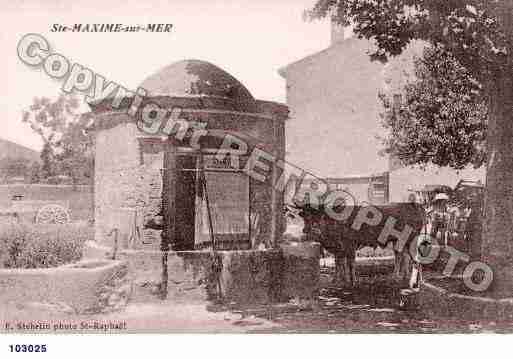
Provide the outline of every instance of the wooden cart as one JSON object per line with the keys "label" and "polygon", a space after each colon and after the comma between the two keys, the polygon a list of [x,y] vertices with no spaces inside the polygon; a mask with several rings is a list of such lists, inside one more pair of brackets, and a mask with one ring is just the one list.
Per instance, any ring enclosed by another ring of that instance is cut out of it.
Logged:
{"label": "wooden cart", "polygon": [[64,224],[69,223],[71,219],[68,202],[63,200],[24,200],[22,196],[16,195],[11,198],[10,205],[0,209],[0,217],[6,218],[16,222],[25,221],[32,222],[38,224]]}

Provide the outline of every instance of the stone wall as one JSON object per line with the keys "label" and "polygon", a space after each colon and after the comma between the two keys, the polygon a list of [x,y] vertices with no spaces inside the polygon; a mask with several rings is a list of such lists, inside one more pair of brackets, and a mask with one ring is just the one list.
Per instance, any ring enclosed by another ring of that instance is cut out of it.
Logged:
{"label": "stone wall", "polygon": [[95,181],[95,239],[100,243],[106,243],[113,246],[114,234],[108,236],[114,228],[119,230],[118,236],[120,248],[138,248],[157,249],[160,244],[160,231],[143,228],[146,221],[160,212],[161,208],[162,177],[161,172],[163,160],[163,152],[144,157],[139,146],[138,138],[141,134],[134,123],[123,123],[115,127],[98,132],[96,136]]}
{"label": "stone wall", "polygon": [[[98,130],[96,134],[95,183],[95,220],[96,228],[95,235],[96,241],[113,246],[115,236],[113,230],[118,230],[119,247],[127,249],[158,249],[161,239],[159,230],[145,229],[143,225],[162,211],[163,172],[165,147],[158,137],[153,139],[140,131],[124,113],[97,114],[99,118],[112,118],[113,127]],[[261,114],[248,114],[232,112],[184,111],[181,117],[187,120],[207,123],[207,128],[235,131],[261,139],[259,145],[279,158],[283,158],[285,153],[284,124],[287,114],[285,106],[266,102],[259,102]],[[256,183],[252,179],[252,195],[251,202],[252,210],[260,216],[259,227],[254,232],[259,234],[253,244],[265,243],[267,247],[271,247],[275,240],[284,232],[283,203],[283,193],[277,193],[274,201],[270,179],[272,178],[269,172],[266,183]],[[272,239],[271,229],[273,206],[276,219],[276,230]]]}
{"label": "stone wall", "polygon": [[[114,241],[120,249],[158,250],[161,243],[161,231],[143,227],[158,214],[163,214],[166,228],[173,234],[175,230],[170,228],[177,198],[174,193],[176,176],[172,169],[175,157],[169,153],[171,141],[165,143],[158,132],[153,136],[140,131],[133,118],[121,109],[115,111],[100,104],[93,107],[94,125],[91,129],[96,131],[95,146],[95,239],[99,244],[114,247]],[[234,132],[247,142],[247,156],[255,146],[266,151],[279,159],[283,159],[285,155],[285,122],[288,117],[288,107],[274,102],[255,100],[250,109],[239,109],[228,99],[220,99],[216,97],[189,97],[156,96],[146,100],[168,109],[181,108],[180,120],[204,124],[207,130]],[[255,228],[251,229],[251,244],[253,248],[264,246],[268,248],[274,247],[285,230],[283,207],[283,194],[273,190],[271,185],[272,171],[268,171],[266,184],[251,180],[251,211],[255,218]],[[223,140],[214,135],[199,138],[202,148],[209,149],[219,148]],[[173,142],[176,147],[188,147],[188,140]],[[281,170],[276,169],[276,177],[281,175]],[[164,190],[164,181],[171,186]],[[163,198],[163,190],[170,198]]]}
{"label": "stone wall", "polygon": [[416,303],[422,313],[432,318],[436,318],[438,316],[456,318],[460,320],[471,320],[476,321],[481,320],[510,322],[513,318],[513,298],[496,299],[474,296],[464,295],[451,292],[429,282],[425,282],[421,284],[421,289],[416,298]]}

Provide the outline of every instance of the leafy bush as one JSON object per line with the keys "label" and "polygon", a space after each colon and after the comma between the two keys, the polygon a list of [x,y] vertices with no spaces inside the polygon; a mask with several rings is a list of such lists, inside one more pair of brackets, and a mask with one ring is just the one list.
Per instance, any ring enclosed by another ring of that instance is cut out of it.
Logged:
{"label": "leafy bush", "polygon": [[91,240],[94,236],[92,227],[84,225],[68,224],[70,225],[43,225],[11,224],[0,227],[0,267],[11,268],[43,268],[54,267],[76,261],[81,258],[85,240]]}

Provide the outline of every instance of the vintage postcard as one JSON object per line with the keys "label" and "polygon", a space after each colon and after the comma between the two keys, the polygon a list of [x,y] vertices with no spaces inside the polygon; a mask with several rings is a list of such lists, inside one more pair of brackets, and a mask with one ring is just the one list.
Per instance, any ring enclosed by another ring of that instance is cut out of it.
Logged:
{"label": "vintage postcard", "polygon": [[[235,1],[18,0],[0,2],[2,83],[0,112],[5,128],[0,134],[0,332],[8,334],[249,333],[368,333],[513,333],[513,141],[513,6],[510,1],[415,1],[319,0]],[[9,343],[8,353],[48,351],[42,340]]]}

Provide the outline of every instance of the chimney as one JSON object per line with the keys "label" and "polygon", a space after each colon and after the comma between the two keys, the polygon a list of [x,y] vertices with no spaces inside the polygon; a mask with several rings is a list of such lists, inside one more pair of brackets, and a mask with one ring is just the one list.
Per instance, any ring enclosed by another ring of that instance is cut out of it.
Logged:
{"label": "chimney", "polygon": [[353,36],[353,27],[352,25],[348,26],[346,26],[339,24],[331,18],[331,45],[335,45],[335,44],[343,41]]}

